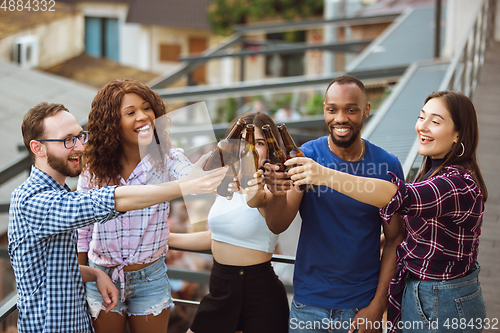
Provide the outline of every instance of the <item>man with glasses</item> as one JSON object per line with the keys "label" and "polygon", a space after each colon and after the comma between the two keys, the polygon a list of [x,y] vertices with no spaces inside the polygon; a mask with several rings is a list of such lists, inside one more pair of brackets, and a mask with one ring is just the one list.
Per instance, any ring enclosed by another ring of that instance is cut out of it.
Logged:
{"label": "man with glasses", "polygon": [[70,149],[74,147],[76,145],[77,139],[83,144],[87,143],[88,142],[89,132],[87,131],[81,131],[83,132],[78,135],[74,136],[69,136],[63,139],[39,139],[35,141],[56,142],[63,142],[64,146],[66,149]]}
{"label": "man with glasses", "polygon": [[179,180],[156,185],[112,186],[86,192],[71,192],[65,183],[66,177],[77,177],[82,170],[81,157],[89,135],[63,105],[40,103],[28,111],[23,120],[22,129],[24,143],[34,161],[29,178],[13,192],[9,212],[8,249],[17,284],[18,332],[80,332],[94,332],[84,295],[83,282],[95,281],[103,299],[103,305],[108,312],[117,304],[118,292],[107,275],[100,270],[86,266],[78,266],[76,245],[77,237],[76,229],[96,222],[103,223],[120,215],[125,211],[140,209],[192,193],[207,193],[215,191],[227,171],[227,167],[208,172],[201,170],[208,155],[200,159],[193,167],[192,171],[182,182],[182,190]]}

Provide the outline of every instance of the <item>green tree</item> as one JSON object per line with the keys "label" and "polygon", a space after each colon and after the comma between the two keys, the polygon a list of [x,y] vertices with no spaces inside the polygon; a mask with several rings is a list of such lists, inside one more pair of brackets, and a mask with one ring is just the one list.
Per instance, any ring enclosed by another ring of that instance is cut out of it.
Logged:
{"label": "green tree", "polygon": [[232,33],[234,25],[239,24],[244,24],[250,21],[258,21],[264,18],[281,18],[285,20],[289,20],[323,15],[323,4],[324,0],[213,0],[209,10],[209,17],[210,23],[214,32],[221,35],[228,35]]}
{"label": "green tree", "polygon": [[305,106],[307,114],[310,115],[319,115],[323,113],[323,111],[324,95],[317,93],[315,93],[307,102]]}

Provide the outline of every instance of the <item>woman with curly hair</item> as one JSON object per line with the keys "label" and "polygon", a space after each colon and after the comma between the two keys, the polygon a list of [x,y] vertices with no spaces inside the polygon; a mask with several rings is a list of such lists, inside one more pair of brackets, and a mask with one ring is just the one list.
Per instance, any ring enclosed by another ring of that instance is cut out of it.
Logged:
{"label": "woman with curly hair", "polygon": [[[87,297],[96,332],[125,332],[127,321],[132,332],[166,332],[172,303],[170,284],[166,274],[165,255],[167,251],[167,242],[170,233],[167,222],[170,207],[168,201],[145,209],[132,211],[104,224],[94,224],[79,230],[78,248],[80,264],[87,264],[101,269],[111,277],[120,292],[120,302],[110,313],[104,313],[95,282],[86,284]],[[109,185],[147,184],[174,181],[202,168],[197,164],[193,167],[181,149],[171,148],[167,128],[158,124],[167,125],[166,108],[159,95],[140,82],[126,79],[111,81],[99,90],[92,103],[88,125],[90,136],[84,155],[85,168],[78,182],[78,188],[83,191]]]}

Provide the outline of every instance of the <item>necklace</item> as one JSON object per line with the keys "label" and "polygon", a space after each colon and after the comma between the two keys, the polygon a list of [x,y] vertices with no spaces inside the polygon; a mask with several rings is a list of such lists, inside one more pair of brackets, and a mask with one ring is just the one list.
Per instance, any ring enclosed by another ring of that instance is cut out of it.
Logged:
{"label": "necklace", "polygon": [[[360,160],[362,157],[364,153],[365,147],[365,145],[364,140],[361,139],[362,148],[361,152],[359,156],[356,160]],[[333,152],[333,150],[330,143],[330,137],[328,137],[327,140],[328,145],[329,149]]]}

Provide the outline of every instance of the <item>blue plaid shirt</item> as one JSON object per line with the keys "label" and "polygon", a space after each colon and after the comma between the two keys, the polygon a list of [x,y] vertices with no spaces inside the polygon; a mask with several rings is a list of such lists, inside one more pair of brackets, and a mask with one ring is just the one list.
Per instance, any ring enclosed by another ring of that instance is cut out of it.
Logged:
{"label": "blue plaid shirt", "polygon": [[114,187],[104,187],[99,190],[92,190],[86,193],[73,192],[66,186],[62,186],[46,173],[33,166],[30,177],[12,193],[9,215],[8,237],[9,241],[8,249],[17,284],[18,327],[20,333],[30,332],[61,333],[94,332],[84,294],[82,279],[77,260],[77,228],[97,222],[104,222],[121,214],[114,209]]}

